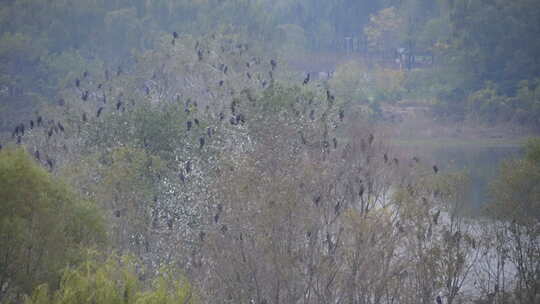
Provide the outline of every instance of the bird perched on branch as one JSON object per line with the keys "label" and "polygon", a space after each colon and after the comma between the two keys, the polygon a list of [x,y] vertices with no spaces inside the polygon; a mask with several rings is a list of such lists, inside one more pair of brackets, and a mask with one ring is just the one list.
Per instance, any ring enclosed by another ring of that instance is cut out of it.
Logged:
{"label": "bird perched on branch", "polygon": [[370,145],[372,144],[374,140],[374,136],[373,134],[369,134],[368,140],[368,144]]}
{"label": "bird perched on branch", "polygon": [[200,137],[202,138],[199,138],[200,149],[202,149],[204,147],[205,141],[204,137]]}
{"label": "bird perched on branch", "polygon": [[272,70],[274,70],[276,68],[277,64],[277,62],[273,59],[271,59],[270,62]]}
{"label": "bird perched on branch", "polygon": [[440,210],[438,210],[433,216],[433,222],[436,226],[438,224],[438,220],[440,215]]}
{"label": "bird perched on branch", "polygon": [[307,75],[303,81],[303,85],[305,85],[309,83],[310,79],[310,73],[307,73]]}

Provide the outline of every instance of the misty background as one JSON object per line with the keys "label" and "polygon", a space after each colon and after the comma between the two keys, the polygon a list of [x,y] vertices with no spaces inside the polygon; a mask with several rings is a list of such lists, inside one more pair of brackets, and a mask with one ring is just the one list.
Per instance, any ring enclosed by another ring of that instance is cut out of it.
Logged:
{"label": "misty background", "polygon": [[0,6],[0,201],[3,211],[0,217],[0,303],[490,303],[538,303],[540,296],[539,182],[540,70],[540,4],[537,0],[308,0],[133,0],[3,0]]}

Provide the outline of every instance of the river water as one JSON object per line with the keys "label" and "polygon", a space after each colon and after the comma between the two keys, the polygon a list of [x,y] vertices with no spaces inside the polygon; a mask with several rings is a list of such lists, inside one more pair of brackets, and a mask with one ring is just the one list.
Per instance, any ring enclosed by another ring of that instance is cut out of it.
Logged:
{"label": "river water", "polygon": [[471,182],[471,195],[470,199],[473,209],[477,210],[484,204],[489,201],[489,193],[490,183],[498,174],[500,166],[504,161],[519,158],[523,156],[523,149],[519,146],[492,146],[463,145],[459,146],[446,146],[428,149],[424,150],[440,168],[442,172],[446,172],[464,171],[469,175]]}

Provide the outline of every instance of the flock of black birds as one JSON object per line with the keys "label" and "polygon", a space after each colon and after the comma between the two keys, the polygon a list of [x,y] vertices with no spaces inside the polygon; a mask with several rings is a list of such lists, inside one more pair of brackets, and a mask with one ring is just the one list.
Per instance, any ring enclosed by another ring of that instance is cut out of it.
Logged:
{"label": "flock of black birds", "polygon": [[[91,99],[99,102],[94,116],[99,119],[106,110],[109,96],[110,100],[116,99],[113,107],[118,112],[126,111],[122,93],[115,97],[106,95],[106,86],[112,93],[112,86],[109,82],[114,79],[107,68],[104,72],[104,82],[98,82],[97,86],[90,81],[90,73],[86,70],[74,82],[75,86],[73,90],[82,102],[87,104]],[[23,144],[25,136],[31,133],[45,131],[46,143],[58,134],[65,133],[66,129],[61,122],[51,119],[46,121],[41,115],[34,120],[30,120],[27,125],[23,122],[16,124],[11,137],[19,144]],[[246,114],[240,111],[237,100],[233,98],[230,105],[230,116],[229,123],[233,126],[241,126],[247,123]],[[41,164],[45,165],[52,171],[55,166],[55,161],[47,153],[43,153],[36,147],[33,153],[34,158]],[[212,127],[208,126],[205,132],[198,139],[198,146],[201,151],[216,132]],[[188,160],[184,162],[184,167],[179,174],[180,179],[184,184],[192,170],[192,162]],[[198,61],[204,61],[209,51],[204,49],[198,41],[195,45],[195,53]],[[186,131],[190,132],[194,127],[199,127],[203,124],[197,117],[188,117],[186,124]],[[268,72],[271,86],[274,82],[274,75],[279,63],[274,59],[269,60],[270,68]],[[219,63],[216,68],[226,77],[229,72],[229,66],[224,63]],[[197,103],[188,99],[185,103],[185,112],[191,114],[191,108],[197,108]],[[326,103],[331,106],[335,101],[335,97],[327,87],[326,91]],[[255,57],[251,60],[247,61],[245,65],[248,69],[256,65],[260,65],[262,60]],[[340,123],[345,120],[345,111],[341,108],[336,115]],[[88,123],[90,118],[84,110],[80,115],[82,124]],[[221,205],[214,217],[214,221],[217,225],[223,209]],[[220,124],[225,120],[226,114],[222,111],[216,115]],[[267,87],[268,82],[259,75],[258,79],[263,89]],[[311,80],[309,72],[302,81],[303,86],[308,85]],[[248,50],[248,45],[238,43],[237,48],[242,52]],[[370,133],[367,138],[367,144],[371,146],[376,138]],[[176,45],[179,36],[177,32],[173,32],[172,46]],[[256,101],[246,88],[243,92],[251,102]],[[316,119],[315,110],[311,109],[308,117],[312,122]],[[308,141],[302,132],[300,135],[301,143],[308,146]],[[329,140],[324,139],[322,143],[323,148],[327,150],[330,146]],[[331,141],[334,149],[338,148],[338,140],[335,136]],[[247,70],[245,76],[249,81],[256,77]],[[143,91],[147,97],[151,94],[150,88],[145,85]],[[120,65],[116,71],[116,77],[122,76],[123,70]],[[66,100],[62,97],[58,102],[58,106],[66,106]],[[389,158],[386,153],[382,156],[384,163],[389,163]],[[221,79],[218,83],[219,87],[224,87],[226,79]],[[341,206],[336,204],[335,209],[336,215],[340,212]],[[314,204],[318,205],[321,200],[320,196],[314,199]],[[436,175],[440,169],[433,164],[433,170]],[[399,167],[398,158],[393,158],[393,163]],[[227,227],[223,224],[222,232],[226,233]],[[363,185],[359,193],[362,197],[364,190]],[[418,157],[412,157],[415,162],[419,162]],[[92,90],[91,86],[96,86],[98,90]],[[221,50],[225,52],[222,45]],[[364,139],[361,140],[364,146]]]}
{"label": "flock of black birds", "polygon": [[[55,136],[66,132],[65,126],[59,121],[52,119],[46,120],[39,114],[35,119],[25,122],[21,122],[15,125],[11,137],[19,145],[24,143],[25,137],[32,133],[43,132],[47,143]],[[90,75],[88,71],[84,71],[80,78],[75,79],[74,84],[82,102],[87,102],[93,97],[101,102],[95,113],[95,118],[100,118],[106,109],[107,99],[105,92],[100,93],[92,92],[90,88],[83,88]],[[240,113],[236,102],[234,99],[230,105],[231,116],[229,122],[232,126],[244,125],[247,121],[245,113]],[[41,153],[36,147],[32,154],[36,160],[47,167],[52,171],[55,165],[54,159],[45,153]],[[203,149],[215,132],[213,128],[209,126],[206,131],[198,140],[198,149]],[[186,160],[183,170],[178,174],[183,184],[192,170],[192,161]],[[268,73],[271,85],[274,80],[274,73],[279,65],[275,59],[271,59]],[[201,123],[197,117],[186,121],[186,132],[191,131],[195,126],[199,127]],[[197,61],[205,60],[205,52],[198,41],[195,47]],[[223,205],[218,204],[213,220],[214,224],[218,225],[223,212]],[[124,111],[126,106],[119,95],[114,106],[117,111]],[[224,75],[229,74],[229,68],[225,63],[220,63],[217,68]],[[330,90],[326,88],[326,100],[330,105],[335,101],[335,97],[331,94]],[[262,62],[260,58],[245,63],[247,69]],[[190,106],[197,107],[196,103],[192,103],[188,100],[185,105],[185,112],[190,113]],[[367,136],[367,144],[371,146],[376,138],[372,133]],[[303,86],[308,85],[311,80],[311,76],[308,72],[302,82]],[[318,207],[321,203],[321,195],[313,197],[313,204]],[[173,32],[171,44],[174,46],[179,38],[178,32]],[[340,109],[338,113],[339,122],[343,122],[345,115],[344,109]],[[225,120],[226,114],[222,111],[216,115],[220,123]],[[89,117],[84,110],[81,115],[82,123],[88,123]],[[437,226],[439,218],[440,210],[433,215],[432,221]],[[107,68],[104,72],[105,81],[112,80],[111,74]],[[339,202],[334,207],[334,213],[338,216],[342,208]],[[311,121],[315,120],[315,110],[311,109],[308,116]],[[333,247],[332,239],[327,233],[327,241],[330,251]],[[221,224],[220,231],[224,234],[229,230],[226,224]],[[390,162],[389,154],[383,153],[383,160],[385,164]],[[256,77],[247,70],[245,76],[249,81]],[[301,142],[304,146],[308,144],[304,134],[300,133]],[[361,183],[358,194],[361,198],[364,194],[365,188]],[[334,150],[338,148],[338,140],[335,136],[332,140]],[[118,78],[124,71],[120,65],[115,73]],[[266,88],[268,84],[266,80],[258,78],[262,87]],[[204,231],[199,232],[200,241],[204,241],[206,235]],[[151,94],[150,88],[146,85],[143,90],[147,96]],[[57,102],[61,107],[66,105],[66,100],[62,98]],[[106,84],[100,82],[97,86],[97,90],[103,90]],[[438,166],[433,164],[432,169],[436,175],[439,171]],[[399,158],[392,158],[394,165],[399,166]],[[223,87],[226,81],[222,79],[218,83],[218,87]],[[418,164],[421,160],[414,155],[413,161]],[[116,217],[121,217],[121,213],[119,209],[114,213]],[[168,220],[166,225],[172,230],[172,221]],[[326,149],[331,145],[327,140],[323,144]],[[437,295],[436,302],[442,304],[441,297]],[[247,50],[247,45],[240,45],[240,49]],[[0,150],[4,147],[0,143]],[[403,231],[401,225],[398,230]],[[423,201],[427,200],[422,196]]]}
{"label": "flock of black birds", "polygon": [[[27,122],[20,122],[15,126],[11,135],[11,139],[14,140],[17,145],[22,145],[26,137],[37,132],[43,132],[46,142],[48,142],[54,135],[58,135],[61,133],[65,133],[65,127],[60,121],[56,121],[53,119],[46,121],[40,114],[34,119],[32,119]],[[49,155],[43,155],[37,147],[32,154],[39,163],[44,164],[51,170],[53,169],[55,163]],[[2,145],[0,143],[0,150],[2,149]]]}

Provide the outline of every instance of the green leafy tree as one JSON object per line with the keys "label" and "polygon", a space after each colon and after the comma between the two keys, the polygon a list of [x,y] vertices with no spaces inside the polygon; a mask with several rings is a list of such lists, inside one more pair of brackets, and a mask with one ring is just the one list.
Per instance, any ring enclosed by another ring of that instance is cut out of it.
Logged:
{"label": "green leafy tree", "polygon": [[60,269],[79,260],[81,251],[84,247],[102,244],[105,239],[104,225],[101,215],[92,203],[82,200],[67,186],[61,181],[53,177],[35,162],[21,149],[6,148],[0,151],[0,202],[2,211],[0,215],[0,253],[3,258],[0,262],[0,283],[1,288],[0,300],[12,298],[17,299],[19,294],[30,293],[39,284],[46,282],[53,286],[58,283]]}
{"label": "green leafy tree", "polygon": [[[539,160],[540,150],[540,140],[536,138],[530,140],[526,146],[526,158],[508,161],[501,166],[499,175],[492,183],[492,201],[486,206],[486,212],[498,227],[496,240],[497,252],[497,257],[503,266],[502,272],[508,276],[513,275],[513,280],[506,288],[506,292],[510,291],[513,298],[518,303],[535,303],[539,301],[540,287],[540,236],[539,232],[540,222],[540,164]],[[490,289],[490,296],[498,298],[504,296],[505,281],[497,277],[496,285]],[[511,264],[514,270],[512,271],[504,268],[504,263]]]}

